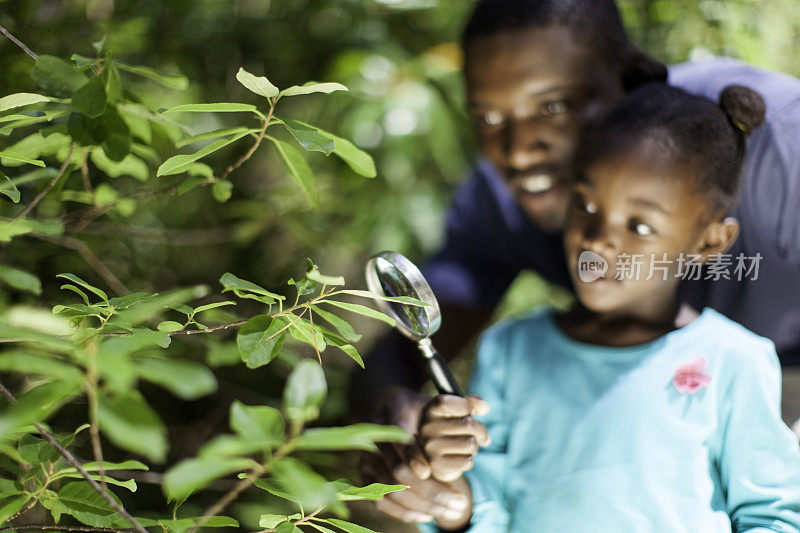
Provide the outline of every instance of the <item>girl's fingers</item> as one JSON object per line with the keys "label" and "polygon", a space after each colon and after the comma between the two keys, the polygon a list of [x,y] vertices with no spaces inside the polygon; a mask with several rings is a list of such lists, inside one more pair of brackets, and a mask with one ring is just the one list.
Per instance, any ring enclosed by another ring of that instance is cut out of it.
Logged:
{"label": "girl's fingers", "polygon": [[455,395],[443,394],[437,396],[430,401],[423,413],[423,416],[429,419],[440,418],[460,418],[470,415],[471,411],[471,405],[468,399]]}
{"label": "girl's fingers", "polygon": [[441,437],[427,441],[424,447],[425,454],[430,458],[434,460],[440,456],[449,455],[475,455],[478,451],[477,439],[473,436],[451,436],[449,437]]}
{"label": "girl's fingers", "polygon": [[433,420],[422,425],[420,429],[420,435],[422,442],[426,442],[431,439],[447,436],[463,435],[468,436],[474,436],[479,446],[488,446],[490,439],[486,427],[470,416],[457,419],[443,419]]}
{"label": "girl's fingers", "polygon": [[474,464],[474,459],[472,455],[444,455],[432,461],[431,466],[433,477],[443,482],[448,483],[452,482],[459,478],[464,472],[471,469]]}
{"label": "girl's fingers", "polygon": [[433,520],[433,517],[424,513],[410,509],[388,498],[384,498],[376,503],[377,509],[396,518],[405,522],[414,523],[418,523],[429,522]]}
{"label": "girl's fingers", "polygon": [[451,487],[433,479],[423,480],[416,478],[410,470],[401,468],[397,473],[397,481],[408,486],[408,489],[387,494],[384,499],[388,498],[407,508],[439,518],[444,518],[451,520],[459,518],[469,504],[467,497],[459,493]]}
{"label": "girl's fingers", "polygon": [[471,411],[469,412],[474,416],[479,416],[487,414],[490,410],[489,404],[477,395],[473,394],[469,394],[466,398],[469,402]]}

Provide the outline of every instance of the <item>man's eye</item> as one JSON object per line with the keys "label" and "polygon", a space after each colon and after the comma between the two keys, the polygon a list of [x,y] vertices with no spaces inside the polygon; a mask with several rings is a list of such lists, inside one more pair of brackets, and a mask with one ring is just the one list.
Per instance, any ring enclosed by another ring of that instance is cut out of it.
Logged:
{"label": "man's eye", "polygon": [[632,221],[629,226],[630,230],[638,235],[643,236],[647,236],[655,234],[655,230],[650,226],[644,223],[636,221]]}
{"label": "man's eye", "polygon": [[551,116],[564,114],[568,112],[569,108],[568,103],[564,100],[551,100],[553,101],[544,102],[541,106],[541,114],[544,116]]}
{"label": "man's eye", "polygon": [[477,122],[480,127],[485,127],[489,128],[498,126],[502,124],[504,120],[502,113],[495,111],[488,111],[477,116]]}

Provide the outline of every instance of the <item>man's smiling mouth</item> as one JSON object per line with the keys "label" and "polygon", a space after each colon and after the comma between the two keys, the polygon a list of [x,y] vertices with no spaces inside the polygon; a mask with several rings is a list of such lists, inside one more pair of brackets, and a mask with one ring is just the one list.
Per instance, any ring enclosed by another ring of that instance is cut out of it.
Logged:
{"label": "man's smiling mouth", "polygon": [[553,188],[556,182],[556,181],[550,174],[535,174],[523,178],[520,182],[520,188],[524,191],[533,194],[537,194],[545,192]]}

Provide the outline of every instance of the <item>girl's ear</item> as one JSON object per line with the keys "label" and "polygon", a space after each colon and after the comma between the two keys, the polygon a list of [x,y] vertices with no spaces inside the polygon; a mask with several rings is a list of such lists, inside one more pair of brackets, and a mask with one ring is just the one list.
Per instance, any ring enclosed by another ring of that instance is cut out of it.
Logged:
{"label": "girl's ear", "polygon": [[722,220],[715,220],[710,223],[705,230],[699,244],[697,253],[701,255],[699,262],[706,262],[710,256],[717,254],[723,254],[732,246],[738,236],[740,228],[738,221],[732,217],[727,217]]}

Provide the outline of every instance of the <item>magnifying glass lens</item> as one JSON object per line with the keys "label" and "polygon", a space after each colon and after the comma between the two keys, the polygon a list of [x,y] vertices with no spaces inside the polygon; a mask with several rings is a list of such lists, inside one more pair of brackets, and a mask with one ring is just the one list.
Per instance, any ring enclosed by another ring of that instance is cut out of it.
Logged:
{"label": "magnifying glass lens", "polygon": [[[394,265],[380,258],[375,264],[379,273],[378,277],[384,295],[392,297],[403,296],[410,296],[419,299],[420,296],[409,281]],[[392,302],[388,302],[395,316],[405,328],[414,332],[420,336],[427,336],[430,331],[430,322],[423,308]]]}

